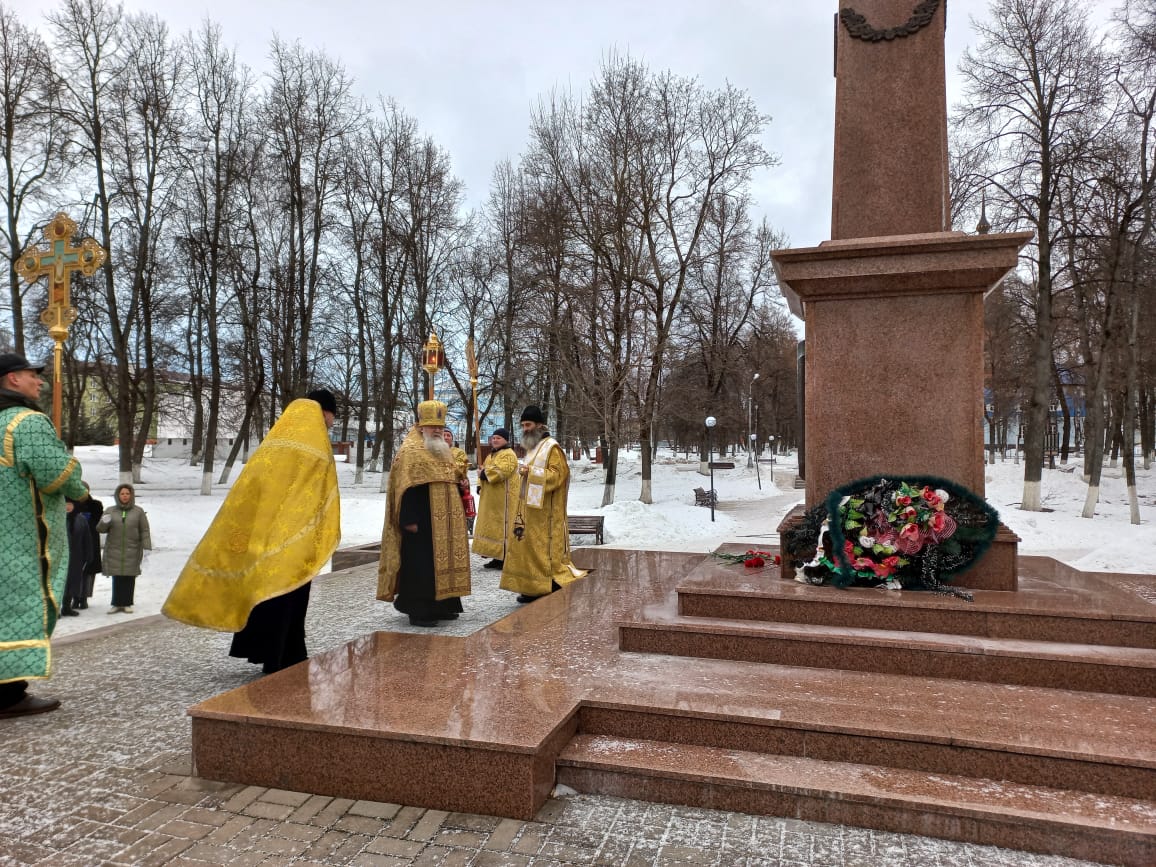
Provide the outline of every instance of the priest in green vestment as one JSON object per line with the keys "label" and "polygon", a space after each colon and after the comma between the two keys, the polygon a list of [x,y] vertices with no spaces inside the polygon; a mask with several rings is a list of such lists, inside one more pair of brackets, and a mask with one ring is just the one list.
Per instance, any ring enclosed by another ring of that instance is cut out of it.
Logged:
{"label": "priest in green vestment", "polygon": [[65,498],[81,501],[88,498],[78,461],[68,453],[51,422],[36,403],[43,384],[42,367],[31,365],[21,354],[0,353],[0,528],[0,686],[0,718],[52,711],[60,705],[59,700],[34,696],[27,692],[28,680],[49,678],[52,664],[50,640],[60,613],[69,557]]}

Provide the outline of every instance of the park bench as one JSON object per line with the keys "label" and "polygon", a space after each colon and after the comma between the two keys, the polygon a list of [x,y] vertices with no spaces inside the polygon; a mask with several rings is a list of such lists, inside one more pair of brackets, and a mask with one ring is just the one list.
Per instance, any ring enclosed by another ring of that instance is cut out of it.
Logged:
{"label": "park bench", "polygon": [[713,490],[709,492],[700,487],[694,488],[695,502],[695,506],[717,506],[717,493]]}
{"label": "park bench", "polygon": [[604,515],[569,515],[568,520],[568,531],[570,535],[594,535],[596,544],[603,545]]}
{"label": "park bench", "polygon": [[732,461],[714,461],[709,464],[710,468],[719,470],[728,469],[734,469],[736,464]]}

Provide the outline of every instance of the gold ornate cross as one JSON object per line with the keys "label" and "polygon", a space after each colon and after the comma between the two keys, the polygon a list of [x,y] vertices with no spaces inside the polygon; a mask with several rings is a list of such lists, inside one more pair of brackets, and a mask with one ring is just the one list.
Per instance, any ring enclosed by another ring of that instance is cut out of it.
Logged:
{"label": "gold ornate cross", "polygon": [[33,283],[45,276],[49,277],[48,304],[40,317],[55,342],[54,364],[53,420],[59,434],[61,422],[61,370],[62,344],[68,338],[69,328],[76,318],[76,310],[70,303],[70,283],[72,273],[77,271],[86,276],[92,276],[105,261],[106,253],[92,237],[83,239],[79,247],[72,246],[71,240],[77,229],[77,224],[62,211],[44,228],[44,236],[47,249],[32,245],[23,252],[15,264],[16,273],[27,283]]}

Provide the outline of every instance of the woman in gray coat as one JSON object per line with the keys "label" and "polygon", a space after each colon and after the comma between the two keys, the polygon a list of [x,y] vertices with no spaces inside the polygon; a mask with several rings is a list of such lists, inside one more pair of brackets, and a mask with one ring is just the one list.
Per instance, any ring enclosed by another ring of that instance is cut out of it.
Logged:
{"label": "woman in gray coat", "polygon": [[135,492],[132,485],[126,483],[118,486],[115,493],[116,504],[105,511],[97,527],[100,533],[108,534],[103,553],[103,572],[112,577],[112,607],[109,613],[132,613],[136,578],[140,574],[143,552],[152,548],[149,526],[146,513],[135,502]]}

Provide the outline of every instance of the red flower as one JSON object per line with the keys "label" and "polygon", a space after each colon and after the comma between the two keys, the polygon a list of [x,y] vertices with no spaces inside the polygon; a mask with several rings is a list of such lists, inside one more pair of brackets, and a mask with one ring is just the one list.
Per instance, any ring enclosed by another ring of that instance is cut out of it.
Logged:
{"label": "red flower", "polygon": [[859,557],[854,560],[852,564],[854,569],[861,571],[873,570],[876,564],[870,558],[864,557]]}
{"label": "red flower", "polygon": [[762,557],[754,556],[744,560],[744,566],[747,568],[762,568],[766,563]]}
{"label": "red flower", "polygon": [[901,529],[896,547],[902,552],[906,554],[913,554],[919,551],[923,543],[921,530],[917,524],[913,523],[908,523]]}
{"label": "red flower", "polygon": [[896,503],[902,506],[906,506],[910,505],[912,501],[910,496],[904,495],[896,497]]}
{"label": "red flower", "polygon": [[931,516],[930,523],[930,534],[934,541],[941,542],[951,537],[957,528],[957,522],[949,515],[944,512],[940,511],[935,513]]}
{"label": "red flower", "polygon": [[849,556],[852,556],[854,553],[854,546],[851,540],[847,539],[844,543],[844,553]]}
{"label": "red flower", "polygon": [[773,556],[773,561],[774,565],[781,565],[781,557],[778,553]]}
{"label": "red flower", "polygon": [[925,486],[921,492],[922,498],[930,507],[937,509],[942,508],[942,500],[936,492],[928,486]]}
{"label": "red flower", "polygon": [[877,578],[886,578],[893,574],[894,570],[892,567],[885,562],[880,563],[873,563],[871,568]]}

